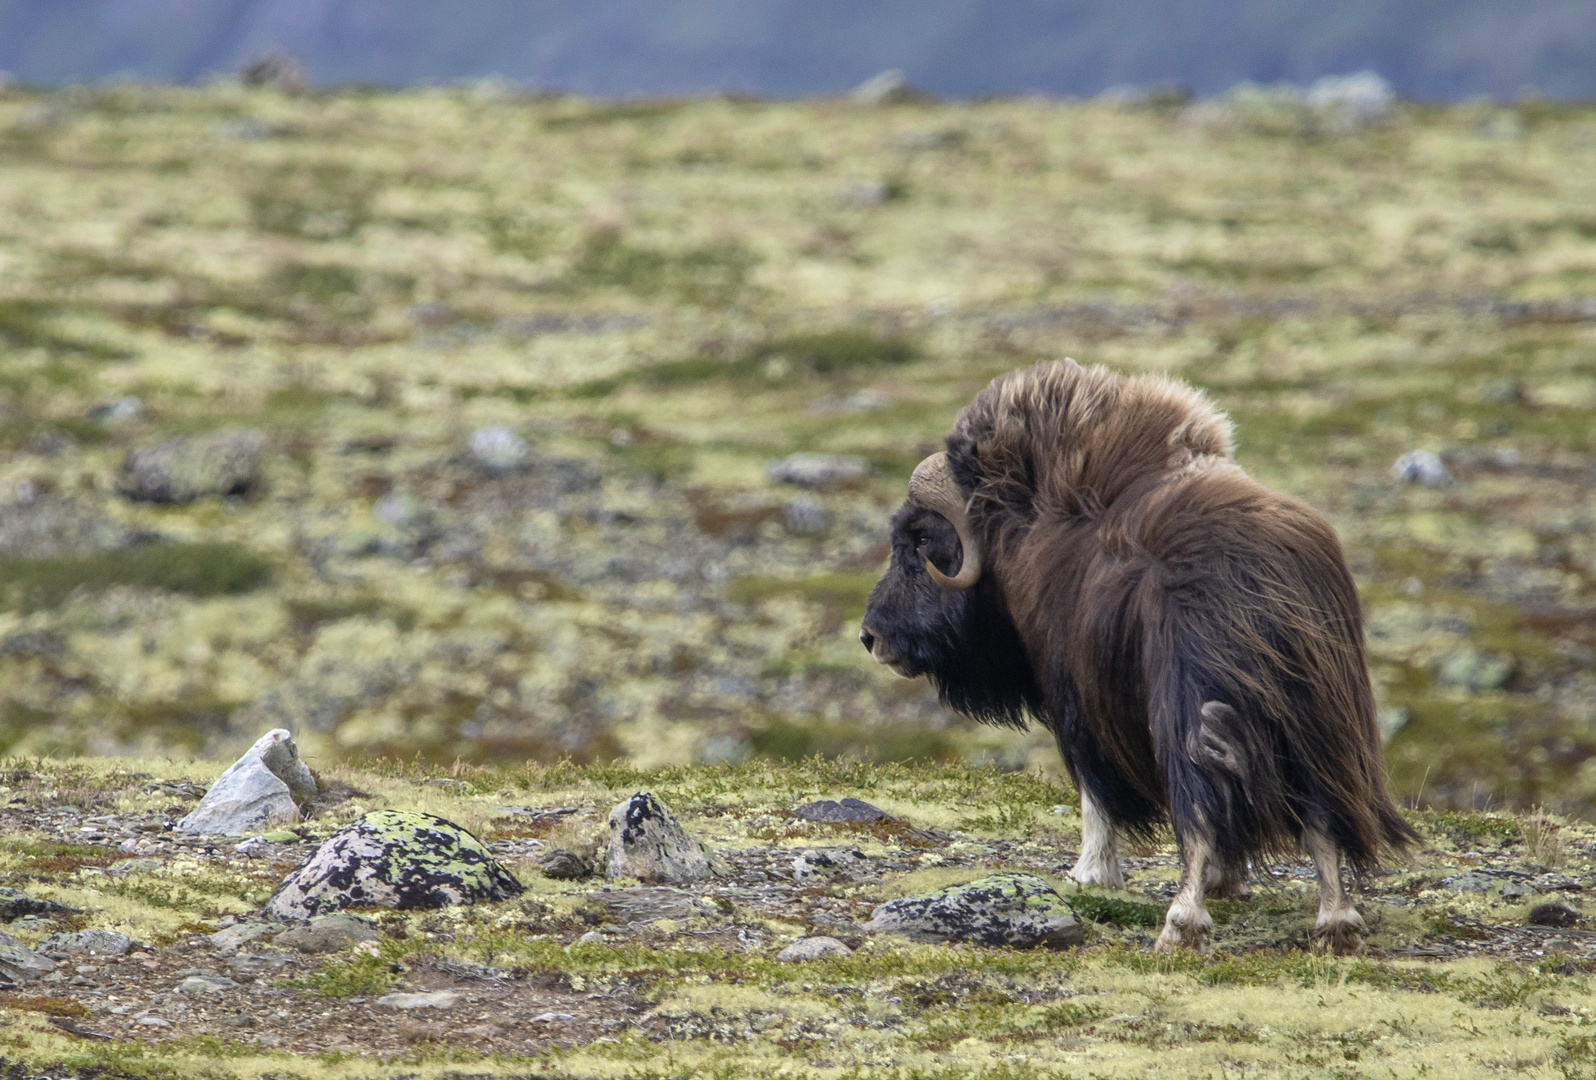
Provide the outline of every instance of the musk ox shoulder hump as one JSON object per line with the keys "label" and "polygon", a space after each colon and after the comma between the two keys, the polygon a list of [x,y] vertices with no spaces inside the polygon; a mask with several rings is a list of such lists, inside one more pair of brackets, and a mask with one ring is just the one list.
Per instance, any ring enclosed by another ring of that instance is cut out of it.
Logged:
{"label": "musk ox shoulder hump", "polygon": [[959,482],[973,489],[980,481],[1010,485],[1022,477],[1030,490],[1093,488],[1106,495],[1140,473],[1178,468],[1199,457],[1232,458],[1232,423],[1202,392],[1182,382],[1159,376],[1125,377],[1099,366],[1085,367],[1069,360],[1036,365],[995,378],[958,416],[948,442]]}

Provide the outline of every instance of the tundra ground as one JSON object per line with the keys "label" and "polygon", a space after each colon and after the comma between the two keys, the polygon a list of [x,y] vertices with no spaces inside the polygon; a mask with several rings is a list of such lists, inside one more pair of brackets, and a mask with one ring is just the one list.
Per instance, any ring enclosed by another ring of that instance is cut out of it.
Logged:
{"label": "tundra ground", "polygon": [[[1367,956],[1337,960],[1306,951],[1317,898],[1306,860],[1259,868],[1250,899],[1217,902],[1214,955],[1150,953],[1178,872],[1171,849],[1154,844],[1128,859],[1127,892],[1074,891],[1063,875],[1077,851],[1079,819],[1069,790],[1035,775],[959,765],[758,764],[637,770],[622,766],[360,771],[340,766],[320,777],[335,799],[307,822],[241,854],[232,842],[176,837],[165,826],[195,803],[209,771],[165,761],[11,761],[6,772],[0,883],[77,910],[16,920],[8,929],[31,945],[67,929],[117,929],[142,943],[127,958],[72,957],[56,973],[0,996],[0,1052],[18,1075],[269,1077],[490,1076],[608,1077],[771,1076],[998,1078],[1183,1076],[1589,1076],[1593,1057],[1590,973],[1596,970],[1596,930],[1584,898],[1596,885],[1596,829],[1535,816],[1415,811],[1426,844],[1411,862],[1365,881],[1357,899],[1371,930]],[[207,935],[258,910],[277,882],[325,836],[368,809],[424,809],[472,826],[529,888],[517,901],[430,912],[373,912],[383,935],[376,948],[309,956],[259,940],[233,952],[216,949]],[[917,944],[860,930],[873,905],[997,871],[1022,870],[1057,882],[1089,926],[1084,948],[1057,952]],[[609,807],[640,788],[656,791],[717,854],[725,875],[697,887],[641,889],[635,881],[550,881],[534,867],[540,851],[599,843]],[[805,824],[789,812],[812,798],[853,795],[900,817],[869,829]],[[854,947],[850,958],[780,964],[775,953],[802,933],[829,933]],[[406,1011],[377,1003],[388,992],[455,990],[452,1006]],[[195,974],[235,983],[201,995],[176,990]],[[1558,904],[1563,924],[1529,925],[1531,910]]]}

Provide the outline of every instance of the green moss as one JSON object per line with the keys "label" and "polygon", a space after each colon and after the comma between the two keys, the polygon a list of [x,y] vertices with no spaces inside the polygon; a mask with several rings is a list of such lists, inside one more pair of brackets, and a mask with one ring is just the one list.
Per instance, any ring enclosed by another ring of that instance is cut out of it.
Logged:
{"label": "green moss", "polygon": [[882,727],[862,728],[858,726],[820,723],[800,723],[777,719],[749,728],[748,742],[755,752],[781,761],[797,761],[816,756],[835,758],[854,758],[877,762],[953,761],[958,754],[951,740],[943,733],[910,728]]}
{"label": "green moss", "polygon": [[616,288],[644,297],[667,295],[686,302],[714,306],[730,303],[746,287],[749,274],[759,262],[757,254],[737,240],[721,240],[676,252],[627,242],[617,232],[602,231],[592,234],[577,252],[565,282],[571,289]]}
{"label": "green moss", "polygon": [[94,554],[43,559],[0,559],[0,608],[30,610],[56,606],[77,590],[96,591],[120,585],[162,590],[198,597],[238,594],[262,587],[271,579],[272,563],[234,544],[207,542],[187,544],[150,544]]}

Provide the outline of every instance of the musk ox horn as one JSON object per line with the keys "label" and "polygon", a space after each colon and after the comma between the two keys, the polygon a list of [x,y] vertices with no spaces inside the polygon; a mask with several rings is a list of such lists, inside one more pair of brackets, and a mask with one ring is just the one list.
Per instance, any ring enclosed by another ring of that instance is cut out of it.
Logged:
{"label": "musk ox horn", "polygon": [[927,558],[925,568],[936,584],[949,591],[964,591],[976,584],[982,573],[981,552],[970,531],[966,500],[952,473],[946,452],[940,452],[927,457],[915,470],[908,485],[908,499],[912,504],[942,515],[954,527],[963,548],[963,560],[958,572],[952,577],[945,575]]}

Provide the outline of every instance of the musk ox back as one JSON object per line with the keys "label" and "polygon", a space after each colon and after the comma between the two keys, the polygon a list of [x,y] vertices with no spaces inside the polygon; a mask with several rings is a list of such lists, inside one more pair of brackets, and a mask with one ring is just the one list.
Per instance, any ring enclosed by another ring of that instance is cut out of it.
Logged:
{"label": "musk ox back", "polygon": [[987,722],[1024,726],[1032,717],[1051,729],[1082,796],[1083,843],[1073,875],[1081,881],[1121,887],[1117,838],[1172,823],[1186,870],[1157,945],[1205,948],[1211,931],[1205,896],[1242,887],[1253,859],[1302,847],[1315,861],[1322,893],[1314,939],[1337,952],[1361,950],[1362,921],[1342,888],[1340,860],[1361,871],[1416,838],[1387,795],[1356,591],[1333,529],[1311,506],[1256,484],[1232,459],[1230,423],[1191,387],[1159,378],[1127,378],[1067,360],[997,378],[958,415],[945,450],[920,464],[892,527],[892,565],[870,596],[860,638],[876,658],[906,676],[928,675],[951,706]]}

